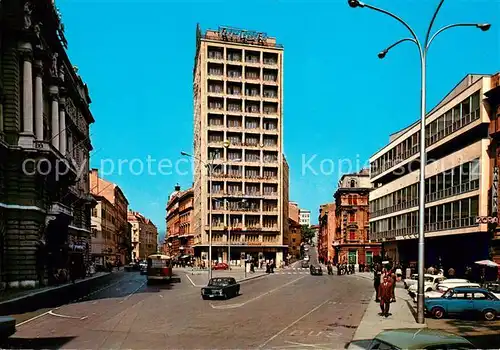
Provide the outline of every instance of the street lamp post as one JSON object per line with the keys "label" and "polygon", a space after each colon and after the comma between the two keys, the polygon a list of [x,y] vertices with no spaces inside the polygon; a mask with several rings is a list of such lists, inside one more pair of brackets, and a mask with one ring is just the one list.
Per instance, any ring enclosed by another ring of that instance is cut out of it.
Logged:
{"label": "street lamp post", "polygon": [[426,100],[426,63],[428,50],[432,42],[439,34],[448,29],[455,27],[475,27],[487,32],[491,26],[488,22],[483,24],[475,23],[460,23],[447,25],[438,30],[431,36],[430,34],[435,20],[445,0],[441,0],[435,10],[427,30],[424,43],[422,44],[412,28],[403,20],[399,17],[387,11],[362,2],[358,0],[348,0],[349,6],[353,8],[368,8],[387,15],[395,19],[402,24],[409,30],[411,37],[402,39],[396,42],[378,54],[379,59],[383,59],[392,48],[403,42],[413,42],[418,47],[421,66],[421,89],[420,132],[420,157],[419,198],[419,221],[418,244],[418,286],[417,309],[417,323],[425,323],[424,312],[424,278],[425,238],[424,234],[425,206],[425,190],[426,138],[425,134]]}
{"label": "street lamp post", "polygon": [[[204,165],[207,169],[209,185],[209,192],[208,190],[209,198],[209,246],[208,250],[209,268],[209,281],[212,277],[212,205],[212,176],[213,172],[217,167],[223,165],[221,164],[214,165],[214,161],[217,159],[217,155],[220,153],[216,149],[214,156],[209,158],[209,163],[204,162],[203,160],[190,154],[186,152],[181,152],[181,155],[189,157],[194,158]],[[230,144],[227,140],[223,142],[224,148],[228,148]]]}

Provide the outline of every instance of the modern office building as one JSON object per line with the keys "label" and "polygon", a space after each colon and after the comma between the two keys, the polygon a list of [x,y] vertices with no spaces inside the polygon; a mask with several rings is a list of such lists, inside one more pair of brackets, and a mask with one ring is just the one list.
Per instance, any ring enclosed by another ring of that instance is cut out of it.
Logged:
{"label": "modern office building", "polygon": [[[490,158],[491,142],[488,132],[490,121],[488,104],[482,102],[492,87],[493,78],[489,75],[474,75],[470,74],[458,83],[439,104],[428,113],[426,120],[426,143],[427,157],[425,189],[425,266],[441,266],[446,270],[451,267],[461,272],[468,265],[473,267],[474,261],[490,258],[491,233],[487,221],[492,211],[489,193],[492,175]],[[417,242],[419,222],[418,216],[420,127],[419,121],[390,136],[389,143],[371,157],[371,181],[374,188],[370,194],[370,226],[371,238],[382,242],[386,257],[393,260],[417,265]]]}
{"label": "modern office building", "polygon": [[[195,163],[193,231],[195,235],[195,255],[208,260],[209,230],[210,221],[213,229],[212,241],[213,247],[212,254],[213,260],[227,261],[228,232],[230,228],[231,260],[240,260],[243,255],[258,258],[273,259],[279,264],[283,258],[283,233],[286,220],[283,216],[283,130],[282,107],[283,85],[283,47],[264,33],[224,27],[202,33],[198,25],[197,32],[193,83],[194,95],[194,155]],[[204,165],[212,162],[215,166],[212,176],[212,188]],[[210,190],[213,197],[211,205],[208,200]],[[209,218],[210,206],[214,210]]]}
{"label": "modern office building", "polygon": [[310,216],[311,214],[310,210],[304,209],[299,209],[299,217],[300,223],[301,225],[310,226]]}

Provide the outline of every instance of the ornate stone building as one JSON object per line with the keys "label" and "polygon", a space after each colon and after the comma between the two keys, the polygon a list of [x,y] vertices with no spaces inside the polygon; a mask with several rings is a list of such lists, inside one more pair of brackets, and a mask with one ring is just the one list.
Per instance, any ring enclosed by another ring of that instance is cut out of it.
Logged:
{"label": "ornate stone building", "polygon": [[39,0],[34,3],[11,0],[0,1],[0,282],[3,287],[33,287],[64,278],[62,273],[56,278],[57,273],[66,270],[72,259],[84,270],[85,260],[89,258],[90,220],[90,210],[94,202],[89,193],[88,164],[91,147],[89,136],[89,125],[95,121],[89,109],[90,99],[87,88],[66,54],[67,43],[60,14],[51,0]]}
{"label": "ornate stone building", "polygon": [[381,244],[369,241],[369,196],[372,186],[370,182],[370,177],[368,169],[363,169],[359,173],[345,174],[340,179],[337,190],[334,195],[335,201],[335,217],[336,229],[333,243],[334,251],[334,263],[361,264],[370,265],[373,261],[374,256],[380,255]]}

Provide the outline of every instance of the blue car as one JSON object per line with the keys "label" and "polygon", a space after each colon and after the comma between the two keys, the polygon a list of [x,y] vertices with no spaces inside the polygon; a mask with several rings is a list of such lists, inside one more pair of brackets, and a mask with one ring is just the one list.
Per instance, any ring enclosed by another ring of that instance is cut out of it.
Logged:
{"label": "blue car", "polygon": [[486,289],[480,288],[460,287],[451,288],[439,298],[431,298],[425,300],[425,309],[426,313],[431,315],[437,319],[441,319],[446,315],[472,313],[480,314],[488,321],[492,321],[496,319],[497,315],[500,315],[500,299],[492,293]]}

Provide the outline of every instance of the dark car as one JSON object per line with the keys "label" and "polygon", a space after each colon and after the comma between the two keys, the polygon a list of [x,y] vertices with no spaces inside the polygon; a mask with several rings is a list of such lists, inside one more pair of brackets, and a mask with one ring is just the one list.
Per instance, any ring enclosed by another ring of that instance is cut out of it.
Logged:
{"label": "dark car", "polygon": [[240,286],[233,277],[219,277],[210,279],[209,284],[201,289],[201,295],[204,300],[211,298],[223,298],[225,299],[239,295],[240,290]]}
{"label": "dark car", "polygon": [[16,323],[15,319],[9,316],[4,316],[0,317],[0,341],[5,340],[16,332]]}
{"label": "dark car", "polygon": [[310,270],[310,274],[313,275],[322,275],[323,273],[321,266],[317,265],[316,266],[312,265],[311,264]]}

